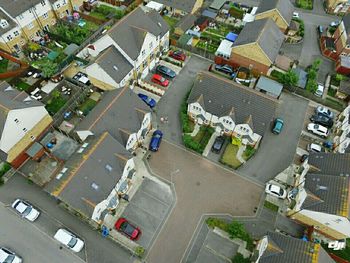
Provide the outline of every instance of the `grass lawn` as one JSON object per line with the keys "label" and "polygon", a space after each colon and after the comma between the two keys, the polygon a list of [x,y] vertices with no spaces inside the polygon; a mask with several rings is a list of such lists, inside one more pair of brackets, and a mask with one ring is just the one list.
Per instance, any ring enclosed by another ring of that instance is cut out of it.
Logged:
{"label": "grass lawn", "polygon": [[0,73],[2,73],[7,72],[7,68],[8,66],[9,60],[8,60],[4,58],[0,61]]}
{"label": "grass lawn", "polygon": [[220,161],[224,164],[225,164],[233,168],[234,169],[236,169],[242,165],[242,163],[238,160],[236,156],[239,148],[238,146],[232,144],[232,143],[228,143],[230,144],[227,144],[226,148],[222,156]]}
{"label": "grass lawn", "polygon": [[167,16],[163,16],[163,18],[169,26],[170,27],[170,31],[172,34],[173,30],[174,32],[175,26],[178,22],[179,20],[176,19],[172,17]]}
{"label": "grass lawn", "polygon": [[214,131],[214,129],[210,127],[201,126],[200,129],[197,134],[193,137],[189,134],[185,134],[183,137],[183,140],[186,147],[191,149],[197,152],[202,154],[212,135]]}
{"label": "grass lawn", "polygon": [[67,101],[66,99],[61,96],[53,98],[52,98],[47,102],[46,107],[47,111],[52,115],[53,115],[59,111],[65,104]]}
{"label": "grass lawn", "polygon": [[278,212],[279,207],[276,205],[270,202],[266,201],[264,203],[264,207],[271,210],[275,212]]}
{"label": "grass lawn", "polygon": [[329,88],[327,92],[327,96],[328,95],[332,97],[335,97],[337,90],[330,87]]}
{"label": "grass lawn", "polygon": [[207,43],[203,41],[199,41],[197,45],[196,46],[196,47],[204,50],[208,50],[206,51],[210,53],[215,53],[216,49],[217,51],[218,46],[210,43]]}
{"label": "grass lawn", "polygon": [[247,146],[245,151],[243,153],[243,159],[247,161],[248,160],[253,156],[256,150],[252,147],[251,146]]}
{"label": "grass lawn", "polygon": [[329,249],[327,245],[326,244],[322,244],[323,247],[327,252],[335,254],[335,255],[340,257],[346,260],[350,260],[350,238],[348,239],[346,239],[346,248],[343,250],[337,250]]}
{"label": "grass lawn", "polygon": [[95,107],[97,103],[96,101],[91,99],[92,98],[89,98],[83,102],[84,103],[79,106],[79,110],[82,111],[85,116]]}
{"label": "grass lawn", "polygon": [[27,83],[21,80],[17,80],[19,81],[14,85],[20,90],[22,91],[26,91],[32,86]]}
{"label": "grass lawn", "polygon": [[313,8],[313,0],[296,0],[296,3],[297,7],[305,9],[312,10]]}
{"label": "grass lawn", "polygon": [[329,107],[333,108],[341,112],[345,107],[345,105],[343,101],[338,100],[334,98],[335,99],[328,97],[326,99],[325,105]]}

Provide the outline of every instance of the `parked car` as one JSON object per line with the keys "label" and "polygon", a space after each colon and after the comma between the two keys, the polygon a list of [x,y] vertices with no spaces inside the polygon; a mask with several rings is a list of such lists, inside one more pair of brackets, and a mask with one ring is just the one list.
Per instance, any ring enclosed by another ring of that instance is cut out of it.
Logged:
{"label": "parked car", "polygon": [[329,132],[327,128],[321,125],[313,123],[309,123],[307,127],[307,129],[308,131],[313,133],[324,138],[326,138],[328,136]]}
{"label": "parked car", "polygon": [[309,154],[303,154],[300,159],[301,162],[303,162],[309,158]]}
{"label": "parked car", "polygon": [[169,52],[169,56],[177,60],[184,61],[186,60],[186,55],[183,51],[179,50],[175,50],[177,51],[171,51]]}
{"label": "parked car", "polygon": [[293,12],[293,18],[298,18],[299,19],[300,18],[299,13],[295,12]]}
{"label": "parked car", "polygon": [[330,24],[331,27],[337,27],[340,23],[340,21],[332,21]]}
{"label": "parked car", "polygon": [[320,25],[318,26],[317,27],[317,31],[320,36],[323,34],[323,30],[324,31],[322,26]]}
{"label": "parked car", "polygon": [[68,248],[75,252],[80,252],[84,246],[84,242],[82,240],[72,233],[65,229],[59,229],[54,236],[55,239],[64,245]]}
{"label": "parked car", "polygon": [[313,122],[317,124],[319,124],[328,128],[331,128],[333,125],[333,120],[330,118],[326,116],[321,114],[319,114],[311,116],[310,120]]}
{"label": "parked car", "polygon": [[276,118],[274,122],[273,128],[272,131],[274,134],[280,134],[282,130],[284,123],[282,119],[278,118]]}
{"label": "parked car", "polygon": [[212,152],[218,153],[220,152],[225,141],[224,137],[222,136],[218,136],[215,140],[213,145],[212,146],[211,151],[212,149]]}
{"label": "parked car", "polygon": [[149,107],[154,108],[156,105],[156,101],[153,99],[144,94],[140,93],[138,95]]}
{"label": "parked car", "polygon": [[154,152],[158,151],[163,135],[163,133],[159,130],[155,130],[153,134],[150,142],[149,149]]}
{"label": "parked car", "polygon": [[9,249],[4,247],[0,247],[0,263],[21,263],[23,262],[22,258],[17,255]]}
{"label": "parked car", "polygon": [[307,145],[307,150],[310,152],[315,152],[317,153],[322,152],[324,151],[321,145],[315,143],[311,143]]}
{"label": "parked car", "polygon": [[136,227],[130,223],[129,223],[127,219],[123,218],[119,218],[115,224],[115,227],[118,231],[122,233],[128,237],[132,240],[137,240],[141,236],[141,232],[140,228]]}
{"label": "parked car", "polygon": [[231,66],[227,65],[215,65],[215,70],[222,72],[226,74],[232,75],[234,72],[233,68]]}
{"label": "parked car", "polygon": [[20,199],[16,199],[12,204],[12,208],[14,208],[16,212],[22,216],[24,218],[32,222],[36,220],[39,217],[40,213],[37,209],[36,209],[29,203],[25,201]]}
{"label": "parked car", "polygon": [[286,190],[283,189],[279,186],[273,184],[267,183],[265,189],[265,191],[266,193],[274,196],[281,199],[285,199],[287,195],[287,194]]}
{"label": "parked car", "polygon": [[165,66],[161,65],[160,65],[156,67],[156,71],[161,74],[165,75],[166,77],[173,78],[176,76],[176,73],[172,70]]}
{"label": "parked car", "polygon": [[334,117],[334,113],[331,111],[326,107],[322,106],[318,106],[315,110],[316,114],[319,114],[324,115],[329,118],[333,119]]}
{"label": "parked car", "polygon": [[158,74],[154,74],[152,77],[151,81],[160,85],[164,87],[167,87],[169,84],[169,80],[166,79],[162,76]]}
{"label": "parked car", "polygon": [[322,97],[324,92],[324,86],[322,84],[318,84],[316,91],[315,90],[314,95],[318,97]]}

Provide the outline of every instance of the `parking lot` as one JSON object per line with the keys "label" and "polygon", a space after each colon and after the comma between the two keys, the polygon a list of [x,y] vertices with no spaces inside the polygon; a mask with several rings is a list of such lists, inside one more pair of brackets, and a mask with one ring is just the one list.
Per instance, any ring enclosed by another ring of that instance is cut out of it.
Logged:
{"label": "parking lot", "polygon": [[136,242],[146,249],[148,249],[156,237],[170,210],[175,200],[170,189],[169,185],[156,182],[149,179],[145,178],[142,184],[129,203],[121,216],[124,217],[134,225],[139,227],[142,232],[140,239]]}

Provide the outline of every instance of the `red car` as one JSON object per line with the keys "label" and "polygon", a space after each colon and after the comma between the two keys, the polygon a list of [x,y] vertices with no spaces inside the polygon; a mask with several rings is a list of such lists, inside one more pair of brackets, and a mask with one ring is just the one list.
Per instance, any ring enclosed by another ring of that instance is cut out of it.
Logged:
{"label": "red car", "polygon": [[175,50],[177,51],[171,51],[169,52],[169,56],[177,60],[184,61],[185,61],[186,57],[186,55],[183,51],[179,50]]}
{"label": "red car", "polygon": [[123,218],[119,218],[115,224],[115,228],[120,232],[124,234],[132,240],[137,240],[141,235],[141,230],[137,227],[134,226],[127,221],[127,219]]}
{"label": "red car", "polygon": [[158,74],[154,74],[152,77],[152,82],[156,83],[164,87],[167,87],[169,85],[169,81],[160,75]]}

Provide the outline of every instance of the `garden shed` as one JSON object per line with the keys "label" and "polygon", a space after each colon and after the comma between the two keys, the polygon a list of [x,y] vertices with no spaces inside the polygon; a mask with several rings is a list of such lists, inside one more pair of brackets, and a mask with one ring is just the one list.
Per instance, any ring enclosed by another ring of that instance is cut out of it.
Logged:
{"label": "garden shed", "polygon": [[255,87],[256,90],[266,94],[274,98],[276,98],[278,99],[282,91],[283,87],[283,85],[282,84],[278,82],[263,76],[261,76],[258,81]]}

